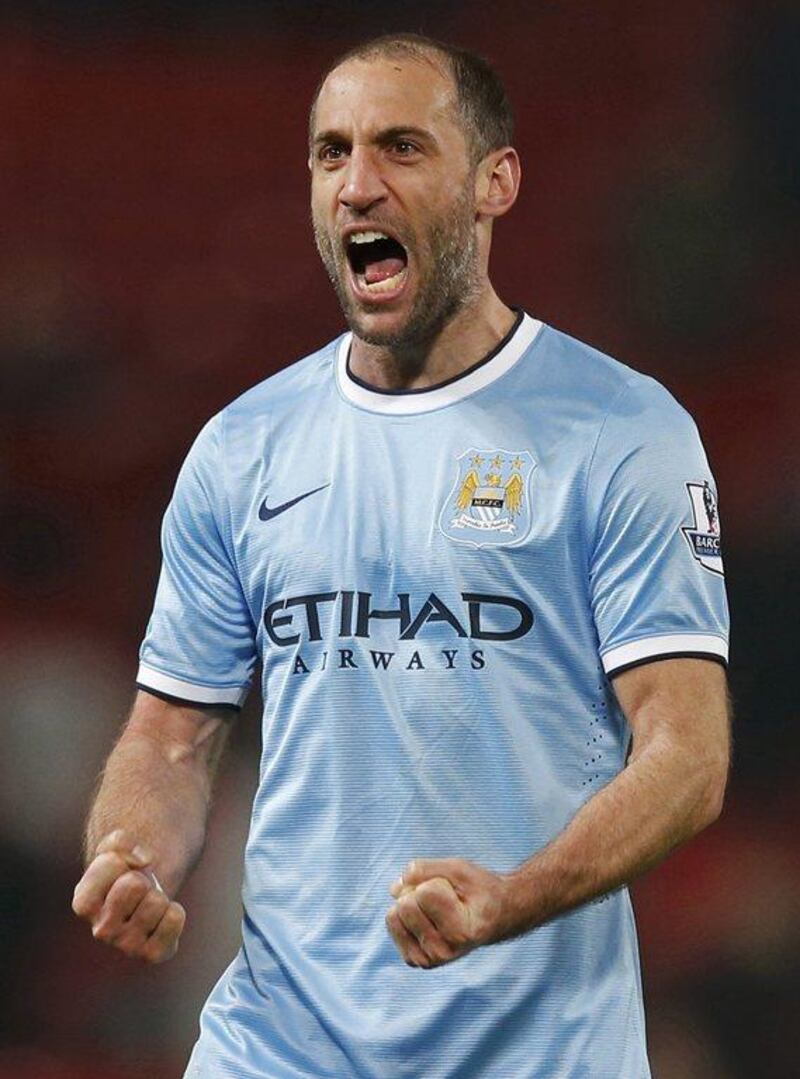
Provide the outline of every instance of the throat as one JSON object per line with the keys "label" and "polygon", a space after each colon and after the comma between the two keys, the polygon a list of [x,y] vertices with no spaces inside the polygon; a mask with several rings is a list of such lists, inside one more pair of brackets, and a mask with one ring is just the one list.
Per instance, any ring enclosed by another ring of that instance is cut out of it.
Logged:
{"label": "throat", "polygon": [[368,343],[354,335],[347,369],[364,385],[379,392],[399,392],[429,389],[462,373],[465,367],[461,355],[443,351],[435,346],[435,342],[410,342],[386,344]]}
{"label": "throat", "polygon": [[491,293],[489,311],[477,313],[468,311],[459,312],[441,327],[435,328],[432,333],[419,336],[401,332],[370,334],[364,326],[354,330],[346,368],[357,381],[378,392],[398,392],[430,389],[461,375],[488,359],[509,340],[522,318],[522,314],[508,308]]}

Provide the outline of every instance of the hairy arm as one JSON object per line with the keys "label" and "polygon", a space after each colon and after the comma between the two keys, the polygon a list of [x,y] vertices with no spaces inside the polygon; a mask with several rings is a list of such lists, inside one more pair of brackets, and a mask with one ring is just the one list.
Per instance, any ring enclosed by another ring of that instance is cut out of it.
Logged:
{"label": "hairy arm", "polygon": [[139,692],[129,719],[106,764],[87,822],[85,841],[85,872],[74,892],[73,911],[91,923],[95,937],[142,958],[157,962],[173,954],[186,916],[181,906],[168,898],[176,893],[201,854],[214,777],[231,725],[232,710],[165,701],[145,692]]}
{"label": "hairy arm", "polygon": [[626,768],[583,806],[560,835],[511,873],[497,874],[461,859],[425,859],[412,862],[391,889],[397,902],[387,916],[387,924],[407,963],[427,967],[450,961],[477,946],[520,935],[565,912],[633,880],[715,820],[721,811],[729,764],[730,726],[725,674],[717,663],[700,659],[671,659],[647,664],[620,674],[614,681],[616,694],[633,732],[633,751]]}
{"label": "hairy arm", "polygon": [[623,672],[615,680],[615,692],[633,731],[633,749],[626,769],[584,805],[564,832],[541,852],[511,874],[510,933],[524,930],[632,881],[714,821],[721,811],[729,764],[729,713],[724,670],[712,661],[689,659],[663,660]]}

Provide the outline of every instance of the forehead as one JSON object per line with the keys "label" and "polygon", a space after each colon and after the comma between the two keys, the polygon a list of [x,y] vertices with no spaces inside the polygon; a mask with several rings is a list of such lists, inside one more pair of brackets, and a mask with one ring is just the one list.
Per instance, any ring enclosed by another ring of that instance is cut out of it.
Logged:
{"label": "forehead", "polygon": [[458,130],[455,89],[452,79],[436,61],[424,58],[379,56],[374,58],[348,60],[333,70],[324,82],[316,103],[314,118],[314,133],[325,130],[352,131],[362,134],[383,129],[407,126],[427,127],[434,133],[448,134],[450,129]]}

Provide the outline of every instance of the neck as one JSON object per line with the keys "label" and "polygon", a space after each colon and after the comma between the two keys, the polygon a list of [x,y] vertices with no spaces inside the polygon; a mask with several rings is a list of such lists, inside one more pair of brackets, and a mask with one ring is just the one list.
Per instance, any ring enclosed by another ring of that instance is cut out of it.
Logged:
{"label": "neck", "polygon": [[487,281],[487,287],[476,303],[460,311],[430,340],[397,346],[384,346],[366,343],[354,334],[350,354],[350,369],[357,378],[378,389],[389,390],[421,389],[438,384],[456,376],[473,365],[495,348],[509,332],[514,323],[515,313],[502,302]]}

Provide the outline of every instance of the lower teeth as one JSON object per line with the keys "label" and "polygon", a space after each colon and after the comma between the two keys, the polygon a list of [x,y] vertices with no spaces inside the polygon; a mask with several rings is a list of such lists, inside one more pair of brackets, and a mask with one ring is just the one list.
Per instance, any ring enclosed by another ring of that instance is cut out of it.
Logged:
{"label": "lower teeth", "polygon": [[370,291],[376,292],[389,291],[399,286],[405,274],[405,268],[398,273],[389,278],[380,281],[369,283],[364,281],[365,287]]}

